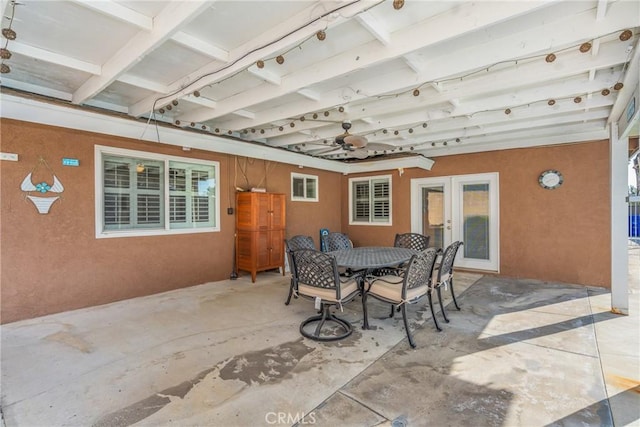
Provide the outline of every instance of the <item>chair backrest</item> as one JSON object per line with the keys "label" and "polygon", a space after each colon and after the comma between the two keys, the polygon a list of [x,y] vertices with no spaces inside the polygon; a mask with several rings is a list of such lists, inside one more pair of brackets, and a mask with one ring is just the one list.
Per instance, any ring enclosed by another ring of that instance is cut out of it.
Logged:
{"label": "chair backrest", "polygon": [[448,246],[444,251],[438,272],[438,282],[445,280],[452,274],[454,261],[459,247],[464,244],[462,241],[455,241]]}
{"label": "chair backrest", "polygon": [[430,236],[426,236],[422,234],[416,233],[403,233],[401,234],[396,234],[394,244],[395,247],[399,247],[412,249],[418,251],[423,251],[429,247]]}
{"label": "chair backrest", "polygon": [[402,299],[406,298],[407,291],[414,288],[424,285],[430,285],[436,260],[439,252],[437,248],[427,248],[411,258],[405,270],[402,294]]}
{"label": "chair backrest", "polygon": [[295,276],[298,283],[312,287],[336,291],[336,299],[340,301],[340,282],[337,264],[335,258],[329,254],[318,251],[314,249],[300,249],[292,252],[293,263],[295,270]]}
{"label": "chair backrest", "polygon": [[297,235],[285,240],[285,246],[289,264],[289,268],[292,274],[295,275],[295,271],[293,263],[292,253],[297,250],[302,249],[315,249],[315,244],[312,237],[304,235]]}
{"label": "chair backrest", "polygon": [[329,234],[322,236],[325,246],[327,252],[344,249],[349,249],[353,247],[351,241],[347,235],[339,232],[330,232]]}

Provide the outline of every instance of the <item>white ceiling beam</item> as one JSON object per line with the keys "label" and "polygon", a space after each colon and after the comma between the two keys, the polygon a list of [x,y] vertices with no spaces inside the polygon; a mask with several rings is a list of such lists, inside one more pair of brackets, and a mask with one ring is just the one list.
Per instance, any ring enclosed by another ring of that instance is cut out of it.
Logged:
{"label": "white ceiling beam", "polygon": [[[213,84],[237,73],[254,64],[257,60],[267,58],[299,44],[320,30],[324,30],[327,26],[327,21],[323,19],[312,20],[320,17],[325,11],[335,7],[342,7],[338,18],[329,22],[329,25],[336,25],[348,18],[378,3],[371,0],[364,0],[345,5],[339,2],[323,2],[323,8],[318,8],[318,4],[313,4],[290,19],[283,22],[262,34],[257,38],[249,41],[229,53],[229,62],[233,64],[222,68],[217,64],[208,64],[185,77],[184,81],[198,81],[198,88]],[[144,114],[152,108],[158,97],[166,94],[159,94],[149,97],[130,107],[130,114],[137,116]],[[179,82],[172,86],[173,95],[166,96],[165,102],[177,99],[197,88],[189,86],[184,88]],[[203,122],[216,115],[206,108],[204,113],[198,113],[189,118],[184,116],[184,120],[198,122]],[[224,114],[228,114],[234,111],[243,109],[248,105],[225,110]],[[292,33],[291,28],[300,28]]]}
{"label": "white ceiling beam", "polygon": [[[2,86],[26,92],[28,92],[66,101],[71,101],[72,97],[72,93],[52,89],[38,85],[23,82],[11,79],[4,76],[2,78]],[[4,97],[4,93],[2,96]]]}
{"label": "white ceiling beam", "polygon": [[229,62],[229,52],[225,50],[186,33],[181,31],[171,37],[171,40],[191,50],[224,62]]}
{"label": "white ceiling beam", "polygon": [[[609,44],[596,59],[577,51],[560,55],[557,66],[547,64],[544,60],[531,62],[456,83],[450,82],[441,93],[422,97],[407,96],[404,105],[396,99],[384,98],[376,102],[368,102],[366,114],[378,117],[386,117],[399,111],[419,108],[424,110],[414,114],[404,115],[404,123],[396,122],[380,119],[380,126],[393,128],[434,118],[427,114],[427,108],[451,102],[460,105],[464,99],[473,98],[483,99],[482,104],[486,105],[485,100],[494,99],[493,92],[509,93],[501,98],[499,109],[514,105],[519,88],[539,85],[550,80],[555,82],[551,89],[557,93],[546,92],[538,96],[551,96],[555,98],[577,94],[581,91],[599,90],[615,82],[617,74],[601,72],[597,80],[593,79],[590,86],[586,86],[583,78],[572,78],[590,67],[599,69],[608,68],[623,62],[626,54],[625,45],[615,42]],[[386,90],[385,86],[375,79],[369,86],[364,81],[360,92],[368,93],[377,89]],[[389,76],[385,82],[395,82],[402,80],[402,76]],[[280,136],[296,131],[286,129]],[[325,138],[330,135],[319,133],[319,138]],[[292,143],[290,139],[286,139],[285,146]],[[473,113],[470,107],[463,111]],[[358,119],[357,114],[350,119]],[[273,142],[279,145],[278,139]],[[533,99],[530,94],[527,99]],[[361,132],[369,129],[360,129]],[[478,106],[482,111],[482,106]]]}
{"label": "white ceiling beam", "polygon": [[605,18],[607,10],[607,6],[608,0],[598,0],[597,6],[596,9],[596,21],[601,21]]}
{"label": "white ceiling beam", "polygon": [[[522,119],[507,120],[503,119],[489,126],[468,128],[428,134],[419,138],[413,138],[409,139],[407,145],[411,145],[416,146],[424,144],[430,144],[430,141],[446,140],[449,141],[459,138],[464,142],[466,138],[497,133],[514,132],[521,130],[523,127]],[[585,123],[595,121],[600,121],[608,117],[608,112],[605,108],[584,113],[559,116],[552,114],[548,114],[544,117],[535,118],[527,118],[526,128],[531,130],[568,124]]]}
{"label": "white ceiling beam", "polygon": [[237,110],[231,113],[239,116],[250,119],[254,119],[255,118],[255,114],[252,112],[245,110]]}
{"label": "white ceiling beam", "polygon": [[167,90],[167,86],[152,81],[128,74],[124,74],[118,77],[117,81],[148,90],[156,92],[162,90]]}
{"label": "white ceiling beam", "polygon": [[301,89],[297,91],[298,94],[312,101],[318,101],[321,99],[321,95],[317,92],[307,89]]}
{"label": "white ceiling beam", "polygon": [[96,64],[91,63],[75,59],[68,56],[59,54],[46,50],[24,44],[17,40],[13,40],[9,45],[9,49],[13,53],[19,54],[49,63],[63,66],[71,69],[88,73],[94,75],[101,75],[101,66]]}
{"label": "white ceiling beam", "polygon": [[102,75],[94,76],[87,80],[74,94],[72,103],[81,104],[101,91],[136,64],[139,60],[174,34],[179,28],[187,23],[209,7],[210,1],[191,1],[187,2],[168,2],[166,7],[154,18],[153,29],[149,31],[141,31],[126,44],[112,57],[105,62],[102,67]]}
{"label": "white ceiling beam", "polygon": [[356,16],[356,20],[370,33],[380,42],[385,46],[391,45],[391,35],[385,27],[383,23],[381,22],[374,16],[370,12],[366,11],[361,13]]}
{"label": "white ceiling beam", "polygon": [[507,140],[485,140],[480,142],[434,147],[429,147],[428,149],[416,150],[417,153],[433,158],[443,156],[512,149],[581,142],[587,142],[608,139],[609,135],[607,129],[596,129],[590,130],[580,129],[572,133],[564,132],[566,129],[556,135],[534,135],[523,137],[519,139],[511,138]]}
{"label": "white ceiling beam", "polygon": [[414,25],[393,34],[394,46],[381,47],[378,41],[370,42],[298,71],[284,78],[280,87],[262,86],[254,90],[241,93],[228,98],[213,115],[210,111],[192,112],[185,119],[199,122],[219,117],[237,109],[245,108],[301,89],[331,78],[337,77],[414,51],[435,44],[452,37],[456,37],[532,11],[541,7],[547,2],[504,2],[499,9],[493,3],[471,3],[462,5],[453,11],[441,14],[419,25]]}
{"label": "white ceiling beam", "polygon": [[[502,61],[529,56],[548,50],[550,46],[562,46],[592,37],[594,33],[603,35],[619,29],[620,25],[630,25],[637,20],[625,5],[619,2],[612,5],[608,17],[594,28],[592,11],[566,17],[550,23],[542,23],[515,35],[509,34],[499,38],[495,38],[481,46],[474,46],[435,58],[431,58],[432,67],[421,76],[421,81],[432,82],[448,78],[453,75],[461,75],[469,71],[478,70]],[[277,112],[257,113],[257,124],[240,121],[229,123],[230,128],[244,128],[271,122],[282,116],[294,117],[300,113],[333,107],[343,102],[343,95],[340,91],[324,93],[321,99],[313,103],[298,102],[286,105]],[[361,84],[355,89],[370,96],[375,96],[415,86],[415,74],[407,72],[404,78],[388,78],[382,86],[378,80],[368,88]],[[266,100],[275,95],[273,88],[263,86],[257,91],[252,91],[241,96],[247,103],[233,103],[232,105],[254,104],[261,100],[264,92],[270,93],[264,96]],[[300,74],[314,76],[320,69],[316,66],[311,70],[305,70]],[[354,95],[352,102],[365,97],[362,95]],[[347,65],[343,67],[333,64],[331,68],[349,69]],[[283,88],[290,81],[288,76],[283,82]],[[199,116],[191,113],[188,117]],[[320,80],[329,74],[324,74]]]}
{"label": "white ceiling beam", "polygon": [[402,57],[405,62],[414,72],[414,73],[418,74],[422,72],[424,67],[421,59],[416,57],[416,56],[410,53],[408,54],[402,56]]}
{"label": "white ceiling beam", "polygon": [[109,0],[98,1],[92,0],[72,0],[76,3],[100,13],[104,15],[135,26],[144,31],[151,31],[153,27],[153,18],[145,15],[113,1]]}
{"label": "white ceiling beam", "polygon": [[619,121],[620,117],[632,96],[635,88],[638,84],[638,77],[640,74],[640,38],[634,47],[632,52],[630,52],[631,56],[622,82],[624,86],[619,92],[614,105],[612,108],[608,123],[615,123]]}
{"label": "white ceiling beam", "polygon": [[208,108],[215,109],[217,106],[217,102],[208,98],[202,97],[203,96],[197,97],[192,94],[186,96],[180,99],[182,100]]}
{"label": "white ceiling beam", "polygon": [[264,68],[261,69],[254,65],[247,68],[248,72],[256,77],[265,81],[271,84],[278,86],[281,84],[281,77],[272,71]]}

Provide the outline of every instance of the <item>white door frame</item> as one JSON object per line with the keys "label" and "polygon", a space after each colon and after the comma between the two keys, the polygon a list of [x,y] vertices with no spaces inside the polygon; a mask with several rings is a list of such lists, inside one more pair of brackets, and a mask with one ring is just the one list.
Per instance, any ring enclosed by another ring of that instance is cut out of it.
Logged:
{"label": "white door frame", "polygon": [[422,188],[427,187],[440,186],[444,187],[444,213],[446,222],[451,226],[445,226],[444,235],[444,242],[445,246],[456,240],[463,240],[464,224],[462,219],[463,194],[461,190],[463,184],[489,183],[489,207],[490,211],[489,220],[489,260],[464,259],[464,246],[456,258],[456,265],[465,268],[484,271],[499,272],[499,244],[500,240],[499,227],[499,173],[491,173],[473,174],[413,179],[411,181],[411,232],[422,233]]}

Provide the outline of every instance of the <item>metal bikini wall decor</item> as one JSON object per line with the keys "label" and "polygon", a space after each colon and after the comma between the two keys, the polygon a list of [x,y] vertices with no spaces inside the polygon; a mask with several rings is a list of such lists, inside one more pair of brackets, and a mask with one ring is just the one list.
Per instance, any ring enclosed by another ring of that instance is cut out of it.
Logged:
{"label": "metal bikini wall decor", "polygon": [[[39,196],[32,196],[30,192],[36,192],[42,195],[49,193],[55,193],[59,194],[63,192],[64,188],[45,160],[41,157],[38,163],[27,175],[22,182],[20,187],[22,191],[28,193],[24,196],[33,203],[40,214],[47,214],[54,202],[60,198],[60,196],[45,197]],[[51,186],[46,182],[42,182],[34,184],[32,180],[32,175],[42,164],[46,167],[53,177],[53,183]]]}

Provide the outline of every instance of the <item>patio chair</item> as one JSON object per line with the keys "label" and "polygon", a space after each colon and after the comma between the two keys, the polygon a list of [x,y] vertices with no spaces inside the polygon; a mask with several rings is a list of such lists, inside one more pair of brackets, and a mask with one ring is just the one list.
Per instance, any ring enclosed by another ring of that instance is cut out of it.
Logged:
{"label": "patio chair", "polygon": [[[352,326],[349,322],[334,315],[331,311],[331,307],[336,306],[340,307],[360,294],[360,287],[356,278],[340,278],[335,258],[329,254],[310,249],[300,249],[293,252],[292,256],[295,273],[296,286],[298,295],[315,301],[315,308],[320,310],[320,314],[308,318],[301,323],[300,332],[303,336],[316,341],[334,341],[348,337],[353,331]],[[305,329],[308,325],[316,324],[314,331],[310,332]]]}
{"label": "patio chair", "polygon": [[[429,247],[430,236],[426,236],[418,233],[399,233],[395,235],[394,243],[394,247],[399,247],[411,249],[418,251],[423,251]],[[394,274],[397,275],[401,274],[404,270],[405,264],[397,267],[387,267],[376,270],[373,274],[376,276],[382,276]]]}
{"label": "patio chair", "polygon": [[363,292],[362,301],[364,317],[363,329],[368,329],[367,300],[369,296],[388,303],[392,304],[392,314],[394,306],[399,306],[402,312],[404,325],[409,343],[412,348],[417,347],[412,336],[407,317],[407,304],[415,304],[423,297],[427,295],[432,317],[437,331],[441,331],[434,312],[432,298],[433,284],[432,279],[434,267],[438,252],[437,248],[429,248],[413,256],[408,263],[402,276],[392,275],[379,277],[371,276],[368,287]]}
{"label": "patio chair", "polygon": [[412,249],[418,251],[423,251],[429,247],[430,236],[425,235],[417,233],[403,233],[399,234],[396,234],[394,242],[394,247],[400,247]]}
{"label": "patio chair", "polygon": [[292,255],[293,251],[301,249],[315,249],[315,244],[312,237],[304,235],[296,235],[284,241],[289,264],[289,268],[291,273],[291,277],[289,293],[285,305],[289,305],[292,295],[294,295],[297,299],[297,290],[295,287],[296,282],[295,279],[295,272]]}
{"label": "patio chair", "polygon": [[349,249],[353,247],[353,244],[347,235],[339,232],[331,232],[326,235],[323,235],[322,238],[327,252],[344,249]]}
{"label": "patio chair", "polygon": [[449,322],[442,301],[440,289],[444,286],[445,289],[450,288],[451,293],[454,304],[457,310],[461,310],[460,309],[455,296],[453,284],[453,267],[455,258],[459,247],[463,245],[463,241],[456,241],[452,243],[445,249],[439,266],[436,266],[437,272],[437,277],[435,285],[438,293],[439,302],[445,322]]}

